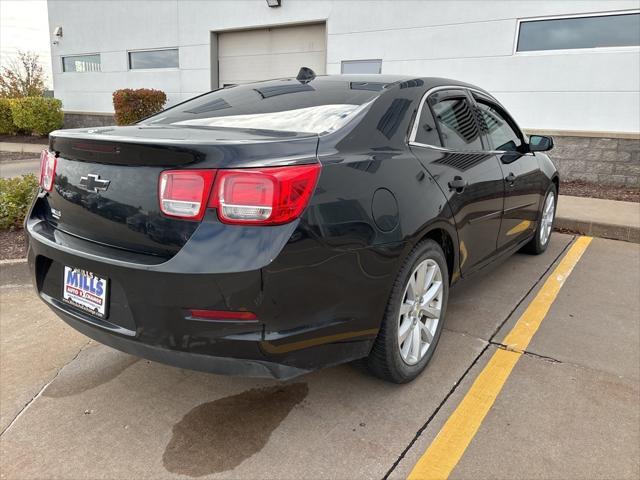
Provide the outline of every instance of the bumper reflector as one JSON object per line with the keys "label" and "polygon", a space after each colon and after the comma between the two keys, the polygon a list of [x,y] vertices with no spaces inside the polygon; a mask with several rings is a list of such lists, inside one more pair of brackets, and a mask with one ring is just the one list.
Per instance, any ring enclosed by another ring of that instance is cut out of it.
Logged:
{"label": "bumper reflector", "polygon": [[196,320],[228,321],[258,321],[257,317],[254,313],[246,311],[234,311],[212,310],[207,310],[193,309],[189,311],[190,318]]}

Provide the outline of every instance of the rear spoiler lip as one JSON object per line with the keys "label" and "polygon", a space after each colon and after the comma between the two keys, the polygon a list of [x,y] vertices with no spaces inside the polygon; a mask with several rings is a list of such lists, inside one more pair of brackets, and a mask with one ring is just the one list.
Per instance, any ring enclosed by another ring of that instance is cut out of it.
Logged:
{"label": "rear spoiler lip", "polygon": [[248,139],[226,140],[227,139],[202,141],[190,139],[148,138],[141,136],[103,135],[99,132],[100,128],[94,129],[81,129],[55,130],[49,134],[50,145],[54,139],[83,140],[87,140],[99,142],[111,142],[146,145],[172,145],[184,147],[192,146],[193,147],[204,147],[222,145],[238,145],[272,143],[291,142],[306,140],[319,137],[319,134],[299,134],[289,137],[266,137],[263,139]]}
{"label": "rear spoiler lip", "polygon": [[319,139],[317,135],[301,137],[224,143],[186,140],[170,140],[115,136],[104,138],[84,130],[80,132],[64,130],[52,132],[48,147],[60,157],[70,160],[127,166],[206,168],[242,168],[279,166],[318,163],[317,151]]}

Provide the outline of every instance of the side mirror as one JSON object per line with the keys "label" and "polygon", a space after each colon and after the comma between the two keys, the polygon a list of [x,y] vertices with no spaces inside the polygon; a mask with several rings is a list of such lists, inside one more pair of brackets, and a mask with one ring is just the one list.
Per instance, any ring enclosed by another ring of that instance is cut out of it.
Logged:
{"label": "side mirror", "polygon": [[529,150],[532,152],[540,151],[540,152],[552,150],[554,146],[553,138],[548,136],[534,135],[529,136]]}

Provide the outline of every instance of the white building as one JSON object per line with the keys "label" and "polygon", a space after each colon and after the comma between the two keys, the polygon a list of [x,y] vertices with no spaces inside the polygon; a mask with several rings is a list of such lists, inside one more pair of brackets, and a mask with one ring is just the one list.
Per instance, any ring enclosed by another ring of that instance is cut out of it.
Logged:
{"label": "white building", "polygon": [[510,109],[523,128],[594,137],[618,137],[640,132],[640,16],[637,0],[471,1],[350,1],[346,0],[120,1],[50,0],[48,4],[51,35],[54,89],[68,113],[113,113],[111,92],[121,88],[154,88],[166,91],[170,105],[222,85],[276,77],[295,76],[300,66],[312,67],[318,74],[363,71],[445,77],[467,81],[489,90]]}

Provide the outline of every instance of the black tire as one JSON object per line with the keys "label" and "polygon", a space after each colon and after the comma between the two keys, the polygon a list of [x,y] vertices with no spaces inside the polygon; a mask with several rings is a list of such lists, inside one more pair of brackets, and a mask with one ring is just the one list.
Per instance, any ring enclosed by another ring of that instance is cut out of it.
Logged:
{"label": "black tire", "polygon": [[[547,192],[541,205],[538,222],[534,237],[521,249],[521,252],[534,255],[538,255],[545,252],[550,242],[551,237],[553,233],[553,224],[555,221],[555,215],[557,207],[557,188],[553,182],[547,191]],[[545,242],[543,241],[542,234],[542,218],[547,199],[550,195],[554,195],[553,221],[549,235]]]}
{"label": "black tire", "polygon": [[[379,378],[391,382],[400,384],[409,382],[416,378],[425,368],[435,351],[443,326],[447,307],[449,288],[449,276],[446,259],[442,249],[439,244],[429,238],[421,242],[414,248],[405,260],[394,283],[379,333],[369,356],[366,360],[369,371]],[[407,364],[402,358],[398,341],[399,311],[409,278],[419,264],[428,258],[437,263],[441,271],[443,292],[440,317],[431,343],[423,358],[414,365]]]}

